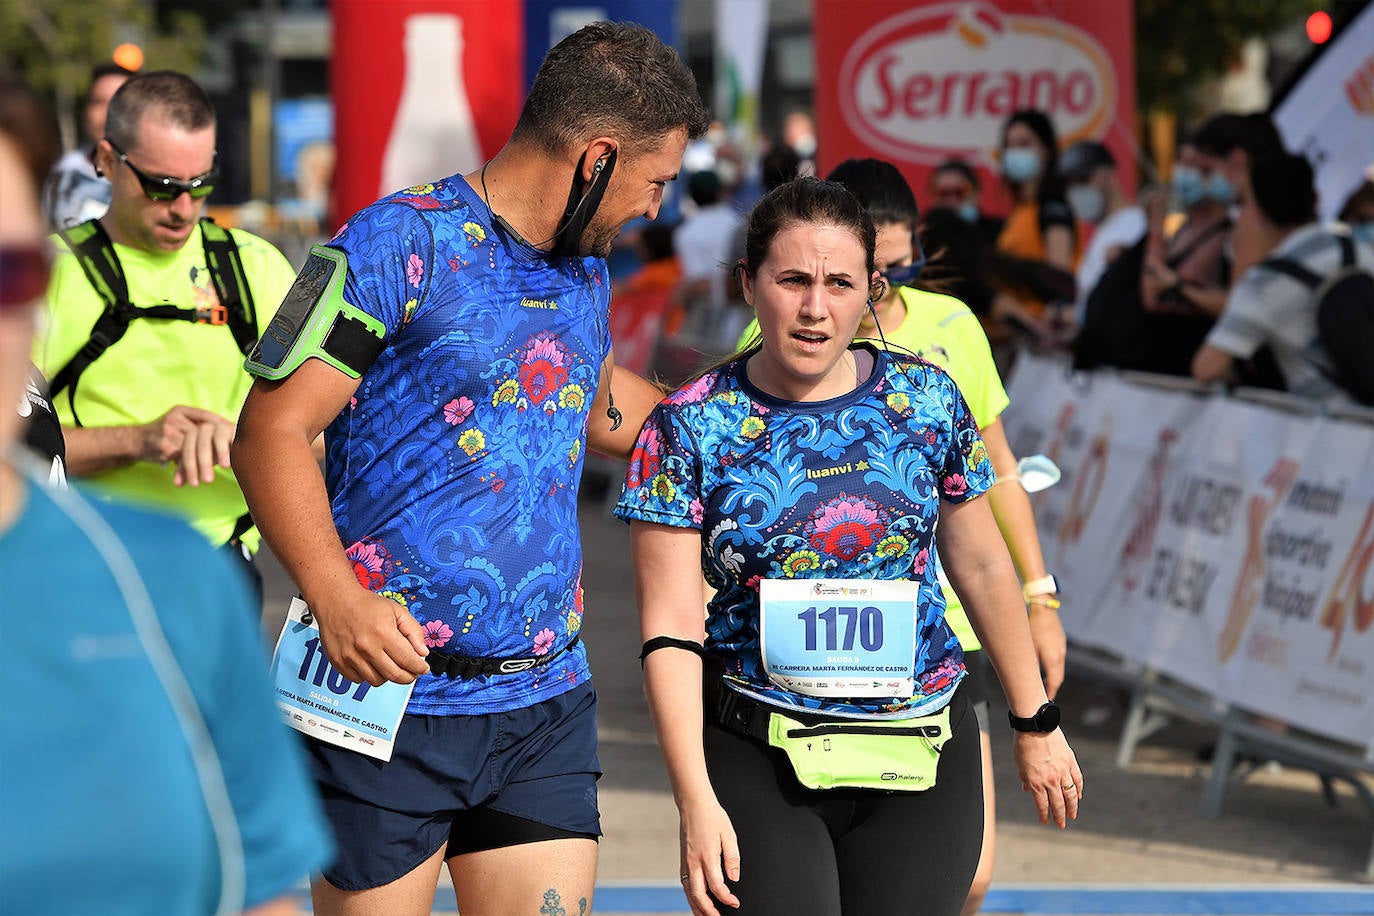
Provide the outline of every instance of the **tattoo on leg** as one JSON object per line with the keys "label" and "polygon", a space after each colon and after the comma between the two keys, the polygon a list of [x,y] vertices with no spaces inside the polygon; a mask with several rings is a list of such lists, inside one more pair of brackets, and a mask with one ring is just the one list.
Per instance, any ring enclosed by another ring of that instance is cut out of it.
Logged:
{"label": "tattoo on leg", "polygon": [[[567,911],[561,904],[561,897],[556,889],[550,888],[544,894],[543,904],[539,911],[540,916],[568,916]],[[588,899],[584,897],[579,899],[578,916],[588,916]]]}

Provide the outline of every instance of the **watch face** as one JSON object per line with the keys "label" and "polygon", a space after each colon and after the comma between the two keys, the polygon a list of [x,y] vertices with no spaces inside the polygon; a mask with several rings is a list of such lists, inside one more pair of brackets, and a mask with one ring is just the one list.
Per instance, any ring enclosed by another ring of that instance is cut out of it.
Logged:
{"label": "watch face", "polygon": [[1037,729],[1042,732],[1050,732],[1059,727],[1061,719],[1061,709],[1051,701],[1042,706],[1036,713],[1034,718]]}

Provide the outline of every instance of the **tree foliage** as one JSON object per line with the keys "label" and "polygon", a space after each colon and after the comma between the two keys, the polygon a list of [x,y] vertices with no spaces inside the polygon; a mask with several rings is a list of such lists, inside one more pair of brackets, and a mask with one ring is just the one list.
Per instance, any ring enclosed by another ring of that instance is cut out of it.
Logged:
{"label": "tree foliage", "polygon": [[110,59],[113,49],[123,41],[134,41],[144,50],[144,70],[169,68],[193,73],[199,66],[207,40],[201,16],[183,8],[169,11],[160,19],[148,0],[3,0],[0,4],[0,59],[39,90],[51,93],[67,130],[71,130],[76,98],[84,91],[92,64]]}
{"label": "tree foliage", "polygon": [[1318,0],[1135,0],[1136,17],[1137,93],[1140,110],[1173,112],[1185,117],[1194,113],[1198,87],[1225,72],[1236,62],[1247,39],[1268,35],[1326,4]]}

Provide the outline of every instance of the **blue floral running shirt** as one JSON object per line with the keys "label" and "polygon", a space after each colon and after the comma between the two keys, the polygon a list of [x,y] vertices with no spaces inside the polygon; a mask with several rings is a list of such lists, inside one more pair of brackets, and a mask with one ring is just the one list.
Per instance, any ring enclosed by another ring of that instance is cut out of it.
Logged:
{"label": "blue floral running shirt", "polygon": [[[527,657],[558,653],[578,631],[582,622],[581,549],[576,506],[590,408],[609,349],[609,287],[604,262],[596,258],[552,260],[493,228],[488,207],[460,176],[392,194],[355,215],[329,244],[348,255],[345,299],[385,324],[387,349],[362,378],[352,402],[327,428],[327,481],[335,523],[360,584],[405,606],[423,626],[429,647],[466,656]],[[589,676],[581,643],[546,667],[465,681],[424,675],[416,684],[408,711],[426,714],[481,714],[525,707],[565,692]]]}
{"label": "blue floral running shirt", "polygon": [[[746,693],[771,703],[843,714],[900,717],[929,714],[946,704],[964,673],[962,650],[943,619],[944,603],[931,557],[940,499],[958,503],[986,491],[994,477],[981,436],[956,385],[942,370],[924,361],[871,349],[876,365],[869,379],[848,395],[820,402],[789,402],[772,397],[748,382],[742,361],[733,362],[676,391],[655,408],[639,437],[616,514],[623,519],[701,529],[703,574],[716,593],[708,608],[707,649],[725,660],[727,681]],[[919,584],[915,696],[888,700],[824,700],[780,689],[767,679],[759,646],[759,581],[764,578],[826,578],[911,580]]]}

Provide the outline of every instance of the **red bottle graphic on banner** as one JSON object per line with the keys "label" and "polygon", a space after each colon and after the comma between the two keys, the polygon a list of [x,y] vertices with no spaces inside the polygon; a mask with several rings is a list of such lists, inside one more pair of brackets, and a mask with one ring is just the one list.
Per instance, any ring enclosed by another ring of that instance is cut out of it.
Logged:
{"label": "red bottle graphic on banner", "polygon": [[475,169],[507,139],[517,119],[525,92],[523,73],[523,4],[474,0],[330,0],[333,46],[330,75],[338,156],[331,194],[331,224],[335,227],[383,194]]}
{"label": "red bottle graphic on banner", "polygon": [[463,74],[463,52],[462,19],[452,14],[418,14],[406,18],[404,46],[405,64],[402,93],[382,163],[381,195],[480,167],[483,160]]}

